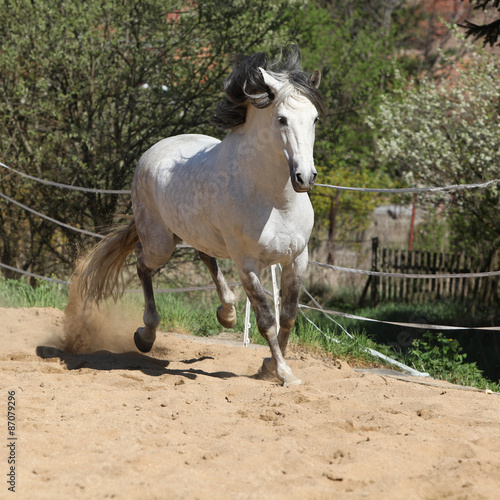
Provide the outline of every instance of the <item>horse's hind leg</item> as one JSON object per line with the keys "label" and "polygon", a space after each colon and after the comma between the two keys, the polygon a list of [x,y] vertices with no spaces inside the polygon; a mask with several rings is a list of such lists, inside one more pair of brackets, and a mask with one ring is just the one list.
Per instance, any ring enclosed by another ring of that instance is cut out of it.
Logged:
{"label": "horse's hind leg", "polygon": [[[160,322],[160,318],[156,308],[152,283],[152,278],[154,271],[167,263],[171,256],[178,241],[175,235],[171,235],[166,233],[162,236],[157,232],[151,234],[143,233],[139,233],[142,242],[148,242],[144,248],[142,243],[137,244],[135,250],[137,257],[137,272],[141,282],[144,294],[145,304],[145,309],[143,318],[145,327],[141,327],[135,332],[134,339],[136,345],[139,350],[143,352],[150,352],[156,338],[156,330]],[[152,241],[157,244],[151,244]]]}
{"label": "horse's hind leg", "polygon": [[217,289],[219,299],[222,305],[217,308],[217,319],[222,326],[226,328],[234,328],[237,320],[236,311],[234,305],[236,298],[234,294],[228,285],[223,275],[218,266],[215,258],[209,256],[202,252],[198,251],[200,258],[205,264],[209,270]]}
{"label": "horse's hind leg", "polygon": [[143,318],[145,326],[138,328],[134,335],[134,341],[137,347],[140,351],[145,353],[150,351],[156,338],[156,330],[160,322],[160,318],[157,312],[156,307],[152,283],[152,278],[154,270],[149,268],[144,264],[142,252],[142,244],[138,243],[135,250],[137,257],[137,273],[142,285],[145,301],[145,309]]}

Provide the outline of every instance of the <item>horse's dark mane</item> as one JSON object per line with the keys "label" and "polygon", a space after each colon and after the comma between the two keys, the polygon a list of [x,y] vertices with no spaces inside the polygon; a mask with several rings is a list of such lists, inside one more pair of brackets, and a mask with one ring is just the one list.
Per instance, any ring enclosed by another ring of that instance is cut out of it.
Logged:
{"label": "horse's dark mane", "polygon": [[282,54],[277,60],[271,61],[267,52],[260,52],[249,56],[239,55],[235,56],[233,69],[224,84],[225,96],[218,104],[215,115],[211,121],[221,129],[230,129],[245,123],[248,101],[257,108],[264,108],[270,105],[276,97],[265,83],[259,67],[264,69],[277,79],[281,81],[288,81],[301,94],[308,98],[320,113],[324,113],[325,107],[322,95],[311,82],[310,75],[301,70],[301,56],[297,45],[289,45],[282,50]]}

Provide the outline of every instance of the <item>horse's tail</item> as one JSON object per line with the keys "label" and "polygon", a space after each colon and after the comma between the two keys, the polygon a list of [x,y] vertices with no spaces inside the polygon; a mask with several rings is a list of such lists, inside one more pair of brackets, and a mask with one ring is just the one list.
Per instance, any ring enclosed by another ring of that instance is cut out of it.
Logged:
{"label": "horse's tail", "polygon": [[123,280],[121,271],[129,254],[133,251],[139,240],[134,218],[128,225],[117,228],[96,245],[78,265],[75,274],[78,290],[85,302],[93,302],[98,303],[107,298],[112,297],[115,301],[123,294],[124,290]]}

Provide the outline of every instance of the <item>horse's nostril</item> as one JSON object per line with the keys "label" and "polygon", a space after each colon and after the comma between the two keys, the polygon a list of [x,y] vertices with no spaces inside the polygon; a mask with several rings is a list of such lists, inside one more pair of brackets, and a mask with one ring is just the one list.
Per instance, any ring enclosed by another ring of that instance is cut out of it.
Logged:
{"label": "horse's nostril", "polygon": [[297,173],[296,175],[296,179],[299,184],[304,184],[304,182],[300,173]]}
{"label": "horse's nostril", "polygon": [[312,178],[314,183],[316,181],[318,173],[317,175],[317,172],[314,172]]}

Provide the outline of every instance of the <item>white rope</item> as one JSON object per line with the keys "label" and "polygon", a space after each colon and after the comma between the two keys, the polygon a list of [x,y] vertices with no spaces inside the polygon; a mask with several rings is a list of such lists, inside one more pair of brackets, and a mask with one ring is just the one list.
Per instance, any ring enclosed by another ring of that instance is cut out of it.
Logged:
{"label": "white rope", "polygon": [[[279,324],[280,320],[280,302],[278,280],[279,282],[279,272],[276,265],[271,265],[271,273],[273,289],[273,293],[272,294],[264,288],[264,292],[269,295],[272,295],[274,303],[275,317],[275,321],[276,335],[278,335],[280,326]],[[249,333],[251,326],[250,318],[251,304],[247,296],[246,303],[244,328],[243,345],[245,347],[249,345],[250,341],[249,337]],[[281,266],[278,267],[281,269]]]}
{"label": "white rope", "polygon": [[82,229],[76,228],[57,220],[43,214],[22,204],[0,192],[0,197],[18,206],[23,209],[36,215],[42,218],[54,223],[71,230],[94,237],[102,239],[105,236],[95,233]]}
{"label": "white rope", "polygon": [[[19,269],[5,264],[0,262],[0,266],[7,269],[18,273],[24,275],[37,278],[38,279],[65,285],[69,286],[72,282],[47,277]],[[180,293],[197,291],[212,290],[216,289],[216,285],[207,285],[201,286],[186,287],[166,289],[155,289],[154,292],[157,293]],[[136,290],[125,290],[125,293],[143,293],[144,290],[138,289]],[[233,287],[239,286],[242,284],[238,282],[236,283],[229,283],[228,286]]]}
{"label": "white rope", "polygon": [[299,309],[299,311],[303,318],[308,322],[327,339],[335,343],[340,344],[340,340],[337,339],[333,337],[331,337],[325,333],[311,320],[307,317],[301,309]]}
{"label": "white rope", "polygon": [[425,279],[459,278],[475,278],[492,276],[496,276],[500,275],[500,271],[480,272],[449,274],[444,273],[438,274],[416,274],[392,273],[373,271],[342,267],[321,263],[314,261],[309,261],[310,264],[329,269],[352,273],[373,276],[400,278]]}
{"label": "white rope", "polygon": [[27,276],[34,277],[38,279],[42,280],[59,284],[68,285],[70,285],[70,282],[47,277],[26,271],[20,270],[18,269],[2,263],[0,261],[0,267],[6,268],[7,269]]}
{"label": "white rope", "polygon": [[500,331],[500,326],[486,327],[466,327],[443,325],[438,325],[418,323],[414,323],[394,322],[374,319],[350,314],[332,310],[327,310],[321,307],[315,307],[299,304],[299,307],[304,309],[315,310],[321,312],[328,317],[327,315],[330,314],[346,318],[365,321],[380,323],[398,326],[423,329],[436,330],[473,330],[496,331]]}
{"label": "white rope", "polygon": [[[419,377],[431,377],[427,372],[421,372],[401,363],[398,361],[370,348],[366,348],[365,351],[369,353],[373,356],[385,360],[385,361],[398,367],[402,370],[414,376]],[[340,345],[341,341],[337,339],[326,334],[299,309],[300,312],[304,318],[326,338],[331,341]],[[336,323],[340,326],[342,325]]]}
{"label": "white rope", "polygon": [[[317,310],[321,312],[322,312],[325,317],[333,322],[343,330],[345,334],[351,338],[352,339],[354,339],[354,336],[348,332],[345,328],[333,319],[326,311],[316,300],[305,287],[306,286],[302,285],[302,289],[312,301],[318,309]],[[299,303],[298,307],[300,308],[303,307],[302,304]]]}
{"label": "white rope", "polygon": [[117,190],[95,189],[76,186],[58,183],[38,178],[19,171],[12,168],[0,162],[0,166],[4,168],[21,176],[40,183],[51,186],[73,190],[83,192],[97,193],[106,194],[129,194],[132,192],[129,190]]}
{"label": "white rope", "polygon": [[[412,193],[445,192],[455,190],[461,190],[479,188],[485,188],[495,183],[500,182],[500,178],[495,180],[470,184],[458,184],[439,187],[405,188],[365,188],[341,186],[326,184],[315,184],[319,187],[325,187],[333,189],[348,191],[379,193],[401,193],[399,194]],[[112,190],[87,188],[59,183],[38,178],[14,169],[0,162],[0,166],[12,172],[29,179],[46,185],[79,191],[86,192],[108,194],[120,194],[127,195],[132,192],[129,190]]]}
{"label": "white rope", "polygon": [[377,351],[367,347],[364,349],[365,351],[398,367],[402,370],[408,373],[413,376],[418,377],[430,377],[430,374],[426,372],[421,372],[404,364]]}
{"label": "white rope", "polygon": [[251,305],[250,301],[247,296],[246,303],[245,314],[244,333],[243,342],[243,346],[246,347],[250,344],[249,332],[251,327],[250,315],[251,309]]}
{"label": "white rope", "polygon": [[326,184],[315,184],[315,186],[322,187],[326,187],[339,190],[360,192],[381,193],[398,193],[402,194],[407,193],[416,193],[439,192],[445,192],[453,190],[461,190],[479,188],[485,188],[495,183],[499,183],[500,179],[471,184],[459,184],[440,187],[405,188],[364,188],[341,186]]}
{"label": "white rope", "polygon": [[[85,230],[74,227],[62,222],[45,215],[15,200],[0,192],[0,197],[18,206],[23,209],[32,213],[42,218],[61,226],[71,230],[85,234],[90,236],[102,239],[106,236],[99,234],[95,233]],[[184,249],[188,248],[193,249],[192,245],[184,244],[178,244],[175,248]]]}
{"label": "white rope", "polygon": [[271,265],[271,271],[273,291],[274,308],[275,312],[275,317],[276,335],[280,334],[279,333],[280,325],[280,302],[278,282],[278,276],[277,278],[278,273],[276,265]]}

